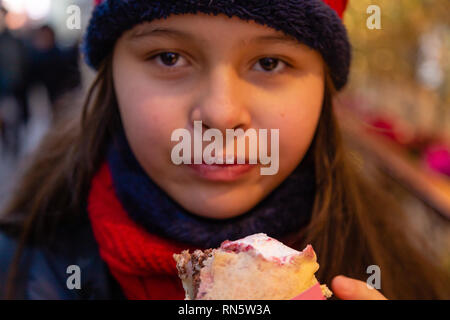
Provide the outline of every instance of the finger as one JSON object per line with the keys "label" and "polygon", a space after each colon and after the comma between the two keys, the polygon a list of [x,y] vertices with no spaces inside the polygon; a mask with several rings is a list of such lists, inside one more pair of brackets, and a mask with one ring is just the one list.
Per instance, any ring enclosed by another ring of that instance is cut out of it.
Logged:
{"label": "finger", "polygon": [[332,286],[332,290],[337,297],[344,300],[387,300],[380,292],[375,289],[369,289],[366,283],[362,281],[354,279],[349,278],[341,275],[334,278],[331,285]]}

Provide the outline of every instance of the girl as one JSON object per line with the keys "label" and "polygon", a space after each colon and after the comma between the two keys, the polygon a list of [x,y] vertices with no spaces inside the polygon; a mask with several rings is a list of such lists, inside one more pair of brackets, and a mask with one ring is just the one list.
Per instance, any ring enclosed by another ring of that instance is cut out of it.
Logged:
{"label": "girl", "polygon": [[[85,40],[84,50],[87,61],[98,73],[81,112],[73,112],[46,137],[28,168],[2,219],[0,284],[7,298],[72,299],[184,299],[184,294],[171,254],[187,249],[216,247],[225,239],[235,239],[262,231],[299,250],[311,243],[316,251],[321,267],[317,275],[320,282],[331,285],[336,297],[343,299],[370,299],[449,298],[449,278],[435,258],[435,253],[423,242],[420,250],[410,243],[411,232],[398,206],[374,186],[369,185],[355,169],[347,157],[333,111],[332,98],[346,85],[350,62],[350,46],[341,18],[346,5],[346,0],[311,0],[253,1],[203,0],[193,1],[109,0],[97,4]],[[201,121],[204,128],[225,134],[227,129],[279,129],[279,169],[276,175],[260,175],[261,164],[243,165],[174,164],[171,157],[173,147],[172,132],[183,128],[194,134],[194,121]],[[367,267],[377,265],[381,272],[381,291],[367,288]],[[79,282],[68,277],[81,270]]]}

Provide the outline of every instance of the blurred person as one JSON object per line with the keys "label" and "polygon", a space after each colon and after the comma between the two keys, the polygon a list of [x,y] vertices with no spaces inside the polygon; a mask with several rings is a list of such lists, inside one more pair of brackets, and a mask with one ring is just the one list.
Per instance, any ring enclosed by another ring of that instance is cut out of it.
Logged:
{"label": "blurred person", "polygon": [[[0,110],[3,119],[1,128],[4,146],[16,156],[19,151],[19,138],[20,124],[27,125],[29,118],[29,109],[27,96],[28,74],[28,56],[26,48],[23,42],[19,39],[13,36],[7,28],[5,20],[7,12],[2,6],[0,13]],[[13,103],[11,104],[11,98]]]}
{"label": "blurred person", "polygon": [[55,32],[49,25],[44,25],[35,31],[31,41],[32,47],[32,65],[31,70],[32,76],[31,81],[34,83],[42,83],[47,91],[54,115],[58,112],[57,108],[61,105],[58,101],[65,93],[80,86],[81,82],[81,77],[78,65],[78,45],[72,46],[66,49],[60,48],[57,44]]}
{"label": "blurred person", "polygon": [[[5,297],[16,299],[184,299],[185,295],[172,255],[186,248],[208,248],[255,233],[264,232],[296,249],[312,244],[321,264],[316,276],[320,282],[330,285],[336,297],[342,299],[450,299],[450,278],[434,248],[414,230],[398,203],[383,190],[370,182],[358,168],[342,141],[341,131],[335,115],[334,98],[346,85],[350,69],[350,44],[342,18],[347,0],[281,0],[268,2],[216,0],[183,1],[109,0],[99,1],[90,23],[83,48],[88,64],[99,72],[86,98],[82,113],[78,110],[58,124],[44,140],[26,171],[0,222],[0,284],[4,284]],[[229,129],[279,129],[279,172],[273,175],[260,175],[262,164],[244,165],[230,164],[175,165],[171,159],[172,133],[181,128],[192,134],[194,121],[201,121],[205,129],[215,129],[222,134]],[[66,269],[70,265],[78,265],[82,274],[79,290],[68,290]],[[367,288],[367,268],[374,265],[380,267],[382,282],[380,291]],[[155,10],[148,10],[150,2]]]}

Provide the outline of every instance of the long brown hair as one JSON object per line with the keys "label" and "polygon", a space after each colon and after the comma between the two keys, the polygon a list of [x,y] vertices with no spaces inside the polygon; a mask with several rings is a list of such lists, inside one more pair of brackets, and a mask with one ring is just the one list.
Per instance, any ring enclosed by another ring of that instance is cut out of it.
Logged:
{"label": "long brown hair", "polygon": [[[383,193],[370,184],[357,173],[348,157],[333,110],[334,89],[327,75],[323,109],[312,145],[316,168],[317,191],[311,223],[297,235],[299,240],[288,244],[301,250],[307,242],[312,244],[318,256],[321,267],[317,275],[320,282],[329,284],[334,276],[342,274],[363,280],[367,279],[366,267],[377,264],[381,269],[382,285],[381,291],[390,299],[419,299],[450,298],[449,275],[440,268],[430,249],[420,252],[408,242],[404,216],[400,208]],[[54,241],[55,230],[60,226],[86,219],[86,201],[91,179],[103,160],[106,145],[111,136],[122,126],[114,90],[112,72],[112,57],[107,57],[88,93],[83,108],[66,115],[49,133],[42,142],[24,173],[10,202],[0,222],[0,226],[4,231],[18,239],[18,247],[10,269],[8,284],[8,297],[13,297],[21,253],[26,246],[31,244],[48,245]]]}

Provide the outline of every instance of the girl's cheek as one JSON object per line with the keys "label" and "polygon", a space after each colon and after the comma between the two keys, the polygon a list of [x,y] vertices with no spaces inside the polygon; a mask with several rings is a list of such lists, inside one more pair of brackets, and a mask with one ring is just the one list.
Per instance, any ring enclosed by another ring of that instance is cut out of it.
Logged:
{"label": "girl's cheek", "polygon": [[120,77],[117,77],[115,84],[119,107],[126,130],[147,139],[147,142],[161,144],[161,140],[170,142],[170,134],[166,131],[171,131],[171,128],[183,126],[184,122],[182,121],[183,113],[183,98],[173,90],[163,89],[161,85],[151,79],[143,70],[131,72],[132,68],[122,72],[117,72]]}
{"label": "girl's cheek", "polygon": [[124,115],[127,129],[131,133],[143,143],[150,144],[156,149],[165,149],[170,147],[171,139],[171,135],[174,130],[185,126],[186,121],[183,121],[183,112],[182,108],[176,107],[171,103],[165,101],[149,99],[144,99],[135,104],[133,110],[130,110],[131,114]]}
{"label": "girl's cheek", "polygon": [[[280,105],[283,106],[271,113],[266,122],[270,128],[279,129],[279,151],[280,167],[287,166],[292,166],[299,162],[306,152],[313,138],[319,119],[322,107],[322,100],[320,95],[320,89],[317,96],[313,95],[312,97],[293,96],[290,101],[282,101]],[[296,100],[296,103],[291,102]]]}
{"label": "girl's cheek", "polygon": [[148,169],[153,168],[152,170],[160,170],[162,165],[170,160],[170,154],[171,132],[176,128],[184,126],[182,106],[179,102],[176,96],[169,97],[161,96],[161,93],[156,92],[150,84],[136,82],[133,88],[125,81],[122,78],[117,84],[116,88],[121,116],[128,140],[133,151],[141,164]]}
{"label": "girl's cheek", "polygon": [[[282,124],[280,124],[279,145],[279,150],[280,168],[296,166],[305,154],[312,140],[315,130],[317,122],[316,121],[316,117],[312,117],[309,115],[305,115],[291,114],[291,116],[285,116]],[[298,116],[297,121],[293,120],[293,116]]]}

